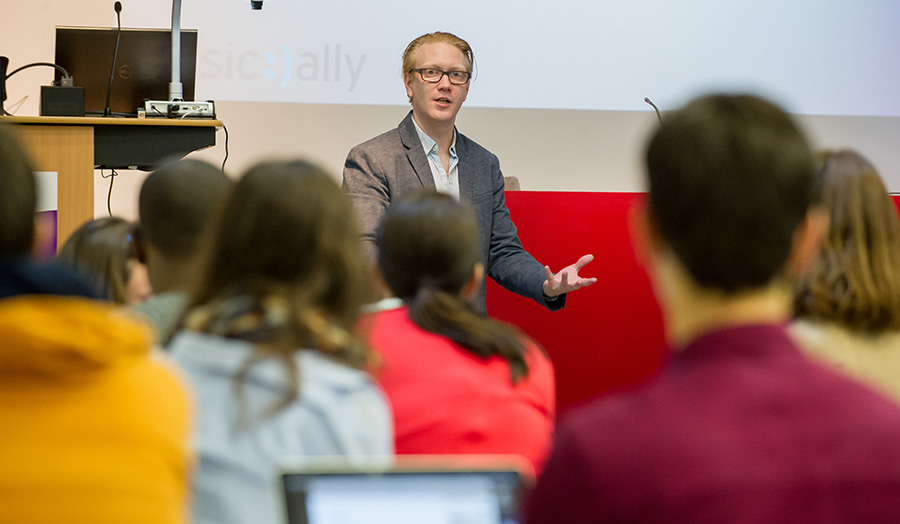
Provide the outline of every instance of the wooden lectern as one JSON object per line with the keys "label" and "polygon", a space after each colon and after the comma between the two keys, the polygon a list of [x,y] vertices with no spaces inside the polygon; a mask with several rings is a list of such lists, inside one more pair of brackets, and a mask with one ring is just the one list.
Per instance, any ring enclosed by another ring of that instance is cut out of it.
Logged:
{"label": "wooden lectern", "polygon": [[57,246],[61,246],[72,232],[85,222],[94,218],[94,168],[119,169],[135,168],[146,170],[152,169],[167,159],[182,157],[190,152],[215,145],[215,131],[223,124],[217,120],[155,119],[71,117],[0,117],[0,123],[15,124],[17,134],[30,156],[35,170],[56,172],[58,178]]}

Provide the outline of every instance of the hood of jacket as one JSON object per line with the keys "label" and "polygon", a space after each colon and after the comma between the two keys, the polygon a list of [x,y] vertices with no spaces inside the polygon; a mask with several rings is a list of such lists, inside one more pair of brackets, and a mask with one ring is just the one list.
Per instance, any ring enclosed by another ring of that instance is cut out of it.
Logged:
{"label": "hood of jacket", "polygon": [[0,377],[31,376],[42,378],[85,377],[93,372],[101,371],[110,367],[131,362],[148,354],[152,338],[152,330],[121,307],[90,299],[48,295],[29,295],[0,300]]}

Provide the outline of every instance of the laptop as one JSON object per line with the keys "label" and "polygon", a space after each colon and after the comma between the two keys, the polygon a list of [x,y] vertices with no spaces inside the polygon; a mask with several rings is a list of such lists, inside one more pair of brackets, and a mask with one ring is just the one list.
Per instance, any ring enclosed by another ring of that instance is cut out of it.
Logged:
{"label": "laptop", "polygon": [[292,463],[290,459],[283,463],[280,473],[287,524],[517,524],[520,520],[520,506],[525,491],[532,481],[527,461],[524,466],[519,457],[491,456],[467,456],[462,460],[457,456],[438,456],[418,457],[399,457],[391,464],[350,465],[337,459],[303,466],[297,462],[309,462],[309,458]]}
{"label": "laptop", "polygon": [[[169,100],[168,90],[171,79],[171,30],[127,29],[122,28],[116,67],[110,98],[111,111],[118,114],[136,116],[137,108],[143,107],[143,100]],[[63,67],[74,77],[74,85],[84,87],[85,111],[88,115],[102,114],[105,108],[113,57],[116,46],[117,29],[111,28],[56,27],[55,63]],[[181,34],[181,78],[185,100],[194,100],[198,35],[196,30],[182,29]],[[56,80],[61,79],[61,74],[56,72]]]}

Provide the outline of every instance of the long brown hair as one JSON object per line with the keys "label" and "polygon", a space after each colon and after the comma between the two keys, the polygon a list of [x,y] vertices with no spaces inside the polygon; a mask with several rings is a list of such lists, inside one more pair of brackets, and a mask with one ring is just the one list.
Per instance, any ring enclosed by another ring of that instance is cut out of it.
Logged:
{"label": "long brown hair", "polygon": [[333,178],[317,166],[301,161],[264,163],[251,168],[232,188],[223,205],[214,236],[211,240],[205,280],[198,286],[184,323],[186,328],[255,342],[257,351],[235,377],[235,388],[239,394],[252,364],[267,358],[275,358],[283,362],[290,375],[291,389],[280,402],[270,408],[268,414],[275,413],[297,398],[299,391],[298,374],[293,357],[298,348],[317,350],[348,366],[360,369],[366,365],[367,353],[361,341],[352,334],[370,285],[369,275],[349,201]]}
{"label": "long brown hair", "polygon": [[144,262],[140,244],[135,237],[136,228],[134,224],[120,217],[102,217],[85,223],[73,232],[60,249],[57,259],[78,269],[91,279],[99,295],[119,304],[128,303],[128,282],[131,270],[129,261]]}
{"label": "long brown hair", "polygon": [[394,294],[408,303],[410,317],[415,324],[425,330],[448,338],[482,358],[498,355],[509,363],[512,383],[529,373],[524,354],[523,334],[511,326],[478,314],[472,305],[459,295],[471,278],[479,257],[477,222],[473,210],[450,197],[432,190],[426,190],[393,204],[388,210],[378,231],[376,240],[379,251],[379,267],[386,282]]}
{"label": "long brown hair", "polygon": [[797,283],[795,295],[795,313],[797,317],[833,322],[854,330],[875,333],[883,331],[900,329],[900,223],[896,209],[876,169],[857,152],[849,150],[820,152],[817,158],[822,187],[822,203],[829,212],[831,220],[829,231],[819,256],[806,276]]}

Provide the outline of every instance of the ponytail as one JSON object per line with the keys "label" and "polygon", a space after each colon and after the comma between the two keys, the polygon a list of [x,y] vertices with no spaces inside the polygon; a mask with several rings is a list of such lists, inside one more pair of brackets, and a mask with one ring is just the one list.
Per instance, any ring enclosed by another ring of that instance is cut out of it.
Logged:
{"label": "ponytail", "polygon": [[524,335],[512,326],[481,315],[475,311],[473,307],[458,296],[439,289],[431,285],[422,285],[409,302],[409,314],[413,322],[422,329],[450,339],[483,359],[496,355],[509,362],[511,383],[516,384],[520,378],[527,377],[529,371],[525,356]]}

